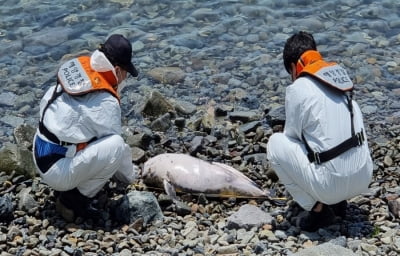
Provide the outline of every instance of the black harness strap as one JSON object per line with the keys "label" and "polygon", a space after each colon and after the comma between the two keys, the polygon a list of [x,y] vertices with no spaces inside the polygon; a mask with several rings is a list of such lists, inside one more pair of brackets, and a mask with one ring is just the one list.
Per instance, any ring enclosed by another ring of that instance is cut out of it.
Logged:
{"label": "black harness strap", "polygon": [[307,156],[310,162],[315,162],[316,164],[320,164],[324,162],[326,162],[336,157],[354,147],[361,146],[365,139],[364,136],[363,130],[361,130],[361,131],[338,145],[326,151],[322,152],[314,152],[309,146],[304,137],[305,136],[302,136],[304,141],[305,141],[306,148],[308,152]]}
{"label": "black harness strap", "polygon": [[355,134],[354,126],[354,123],[353,118],[354,120],[353,106],[352,101],[353,97],[353,93],[351,90],[349,94],[346,94],[347,101],[347,105],[349,109],[351,120],[351,134],[353,138]]}
{"label": "black harness strap", "polygon": [[326,151],[322,152],[316,152],[311,149],[306,140],[303,133],[302,135],[302,139],[304,142],[308,153],[307,156],[310,162],[315,162],[316,164],[320,164],[328,161],[336,157],[354,147],[361,146],[365,139],[363,130],[355,134],[354,127],[354,123],[353,118],[354,116],[352,102],[353,93],[350,90],[350,95],[346,94],[347,102],[347,106],[348,106],[351,118],[351,137],[338,145]]}
{"label": "black harness strap", "polygon": [[[43,122],[44,116],[46,111],[50,105],[51,104],[63,93],[63,89],[60,90],[62,91],[57,92],[58,87],[59,83],[57,81],[57,85],[56,85],[53,93],[52,96],[47,103],[43,111],[41,120],[39,122],[39,129],[40,133],[44,135],[47,139],[53,142],[53,143],[61,145],[62,144],[61,142],[56,135],[47,129]],[[62,145],[66,145],[65,143]]]}
{"label": "black harness strap", "polygon": [[[49,100],[43,111],[41,120],[39,122],[39,129],[40,133],[46,137],[47,139],[56,144],[63,146],[69,146],[75,144],[59,140],[57,136],[49,130],[47,128],[43,123],[44,115],[49,106],[64,92],[63,88],[61,86],[61,90],[57,92],[57,88],[58,88],[59,83],[57,80],[57,84],[51,98]],[[91,143],[97,139],[98,138],[94,137],[87,142],[87,143]]]}

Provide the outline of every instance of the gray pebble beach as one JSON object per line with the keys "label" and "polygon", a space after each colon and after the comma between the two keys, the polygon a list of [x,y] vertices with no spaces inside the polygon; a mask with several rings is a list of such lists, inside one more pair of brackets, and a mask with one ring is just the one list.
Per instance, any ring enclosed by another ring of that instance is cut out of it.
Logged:
{"label": "gray pebble beach", "polygon": [[[306,0],[273,0],[169,1],[143,0],[75,1],[3,0],[0,12],[0,73],[2,88],[0,95],[0,256],[17,255],[177,255],[358,255],[363,256],[386,255],[400,255],[400,186],[400,2],[395,0],[372,1],[366,0],[328,1]],[[132,147],[134,162],[141,167],[146,160],[161,153],[187,153],[205,160],[225,163],[236,168],[273,194],[269,200],[238,198],[213,198],[202,195],[179,194],[179,203],[170,199],[163,191],[148,187],[140,181],[125,188],[112,179],[94,200],[105,209],[102,220],[84,220],[79,218],[69,223],[56,212],[54,191],[42,182],[36,173],[31,159],[32,137],[38,123],[40,99],[48,88],[56,82],[57,68],[66,60],[78,55],[89,54],[112,33],[124,34],[131,41],[134,53],[133,61],[139,72],[139,78],[129,78],[121,100],[124,139]],[[266,145],[271,134],[281,130],[284,119],[284,92],[291,79],[283,67],[282,52],[286,39],[299,29],[311,32],[317,41],[318,49],[327,60],[338,62],[344,66],[355,83],[355,98],[363,113],[374,164],[374,176],[367,192],[349,200],[346,219],[313,233],[303,232],[294,225],[301,210],[291,199],[272,171],[266,158]]]}

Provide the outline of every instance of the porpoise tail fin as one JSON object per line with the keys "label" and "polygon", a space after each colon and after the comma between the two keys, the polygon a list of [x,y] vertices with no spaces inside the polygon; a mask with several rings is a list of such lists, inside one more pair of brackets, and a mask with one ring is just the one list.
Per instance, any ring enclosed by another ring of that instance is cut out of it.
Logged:
{"label": "porpoise tail fin", "polygon": [[164,189],[167,195],[170,196],[173,200],[177,200],[176,192],[175,188],[171,183],[164,179],[163,181]]}

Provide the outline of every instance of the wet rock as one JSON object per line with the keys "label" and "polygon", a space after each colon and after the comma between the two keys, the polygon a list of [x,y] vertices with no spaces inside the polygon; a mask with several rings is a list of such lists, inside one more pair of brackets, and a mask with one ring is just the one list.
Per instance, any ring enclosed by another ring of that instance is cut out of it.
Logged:
{"label": "wet rock", "polygon": [[266,115],[266,119],[269,125],[272,127],[276,125],[283,125],[285,122],[285,108],[283,105],[272,108]]}
{"label": "wet rock", "polygon": [[259,121],[254,121],[247,123],[239,126],[239,131],[244,133],[248,133],[254,131],[256,131],[257,127],[261,125],[261,122]]}
{"label": "wet rock", "polygon": [[146,102],[143,107],[142,114],[145,116],[149,116],[158,117],[165,114],[169,112],[174,112],[174,108],[172,104],[160,93],[157,91],[153,91],[150,97]]}
{"label": "wet rock", "polygon": [[19,198],[18,205],[18,209],[24,211],[25,211],[31,214],[35,212],[36,211],[36,207],[40,206],[39,205],[30,193],[31,192],[31,188],[26,188],[22,190],[21,191],[18,195],[18,200]]}
{"label": "wet rock", "polygon": [[377,112],[378,108],[376,105],[368,105],[366,107],[365,105],[362,109],[362,112],[368,114],[372,114]]}
{"label": "wet rock", "polygon": [[199,8],[191,13],[192,14],[190,15],[196,19],[201,20],[214,20],[216,19],[215,15],[217,15],[217,12],[211,8]]}
{"label": "wet rock", "polygon": [[134,0],[111,0],[111,2],[119,3],[120,4],[125,7],[130,7],[134,2]]}
{"label": "wet rock", "polygon": [[23,118],[16,116],[6,115],[2,117],[1,116],[0,121],[1,121],[13,127],[16,127],[21,125],[25,122]]}
{"label": "wet rock", "polygon": [[172,205],[174,202],[173,200],[170,196],[163,193],[159,195],[158,200],[159,206],[163,209],[164,209]]}
{"label": "wet rock", "polygon": [[142,162],[144,161],[146,156],[146,152],[140,148],[136,147],[133,147],[132,150],[132,160],[135,162]]}
{"label": "wet rock", "polygon": [[215,118],[214,109],[213,107],[209,107],[207,110],[207,111],[203,116],[201,121],[201,125],[205,132],[210,132],[215,125]]}
{"label": "wet rock", "polygon": [[230,73],[226,72],[224,73],[220,73],[213,75],[210,77],[210,81],[213,81],[211,82],[216,83],[227,84],[229,80],[232,76]]}
{"label": "wet rock", "polygon": [[0,54],[4,56],[6,54],[13,53],[17,54],[18,52],[23,50],[24,47],[22,41],[20,40],[13,40],[8,42],[4,40],[3,41],[2,47],[0,50]]}
{"label": "wet rock", "polygon": [[186,119],[182,117],[177,117],[174,121],[175,126],[181,129],[185,127],[186,121]]}
{"label": "wet rock", "polygon": [[196,155],[197,152],[201,151],[202,147],[203,149],[204,137],[200,136],[195,136],[190,143],[190,151],[191,155]]}
{"label": "wet rock", "polygon": [[66,27],[50,27],[52,28],[48,28],[35,32],[28,36],[24,38],[25,40],[24,39],[25,44],[30,45],[36,46],[37,45],[56,46],[64,42],[68,41],[69,37],[73,32],[74,31],[70,28]]}
{"label": "wet rock", "polygon": [[[195,32],[190,34],[182,35],[178,35],[172,38],[170,41],[176,48],[172,47],[172,52],[177,51],[175,52],[186,51],[190,51],[187,49],[199,49],[203,47],[204,45],[200,37],[197,36]],[[181,76],[179,73],[176,75]]]}
{"label": "wet rock", "polygon": [[6,194],[0,197],[0,222],[4,221],[8,221],[12,219],[13,217],[13,213],[14,207],[13,205],[11,196],[8,194]]}
{"label": "wet rock", "polygon": [[9,92],[4,92],[0,94],[0,105],[12,106],[16,103],[15,102],[17,95],[15,93]]}
{"label": "wet rock", "polygon": [[24,148],[11,143],[7,143],[0,151],[0,162],[2,163],[0,167],[0,171],[4,171],[4,172],[9,174],[14,171],[19,174],[24,175],[27,179],[32,178],[36,176],[36,168],[33,161],[32,152]]}
{"label": "wet rock", "polygon": [[278,182],[279,178],[276,173],[272,168],[269,168],[266,173],[267,177],[273,181],[271,182]]}
{"label": "wet rock", "polygon": [[24,147],[31,150],[34,136],[36,129],[33,127],[27,124],[24,124],[19,126],[14,129],[14,137],[18,146]]}
{"label": "wet rock", "polygon": [[149,133],[142,132],[141,133],[130,135],[125,136],[126,138],[126,142],[129,146],[134,147],[138,147],[142,149],[146,149],[149,145],[152,139],[151,135],[147,134]]}
{"label": "wet rock", "polygon": [[123,197],[117,204],[112,213],[116,220],[122,223],[127,223],[125,224],[134,223],[138,218],[143,218],[144,222],[144,225],[156,220],[163,220],[163,215],[157,201],[155,197],[152,193],[143,191],[132,191]]}
{"label": "wet rock", "polygon": [[183,81],[186,75],[184,71],[181,69],[177,67],[158,67],[160,68],[155,68],[149,71],[148,73],[150,77],[159,82],[165,84],[175,84]]}
{"label": "wet rock", "polygon": [[262,163],[264,165],[266,164],[267,158],[267,154],[265,153],[258,153],[254,154],[249,154],[245,156],[244,157],[245,162],[250,163]]}
{"label": "wet rock", "polygon": [[194,105],[192,103],[180,100],[176,100],[173,104],[177,113],[184,115],[190,115],[196,112],[197,107]]}
{"label": "wet rock", "polygon": [[165,132],[166,131],[172,126],[171,115],[168,113],[166,113],[152,122],[150,126],[152,130],[157,131]]}
{"label": "wet rock", "polygon": [[255,112],[251,111],[234,111],[229,114],[229,117],[231,121],[240,121],[244,123],[246,123],[250,121],[257,120],[260,118],[259,114]]}
{"label": "wet rock", "polygon": [[258,255],[262,255],[263,254],[267,251],[268,247],[268,244],[265,242],[259,242],[255,245],[254,249],[254,253]]}
{"label": "wet rock", "polygon": [[400,216],[400,198],[398,198],[394,200],[389,200],[388,203],[388,207],[390,212],[397,218],[399,218]]}
{"label": "wet rock", "polygon": [[215,107],[215,115],[218,117],[223,116],[227,116],[229,112],[233,111],[233,107],[232,106],[222,105],[220,104]]}
{"label": "wet rock", "polygon": [[186,203],[179,201],[175,201],[174,204],[175,208],[175,212],[180,216],[185,216],[191,213],[191,207],[189,207]]}

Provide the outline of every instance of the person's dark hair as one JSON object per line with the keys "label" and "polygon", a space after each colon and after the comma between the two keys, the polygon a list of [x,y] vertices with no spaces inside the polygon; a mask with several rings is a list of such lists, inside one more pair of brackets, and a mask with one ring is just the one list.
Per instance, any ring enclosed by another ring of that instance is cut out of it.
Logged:
{"label": "person's dark hair", "polygon": [[297,63],[298,60],[302,54],[308,50],[317,50],[315,41],[312,35],[309,33],[302,31],[301,31],[297,33],[288,38],[285,44],[283,52],[283,57],[284,65],[286,70],[290,75],[291,67],[290,69],[291,63]]}

